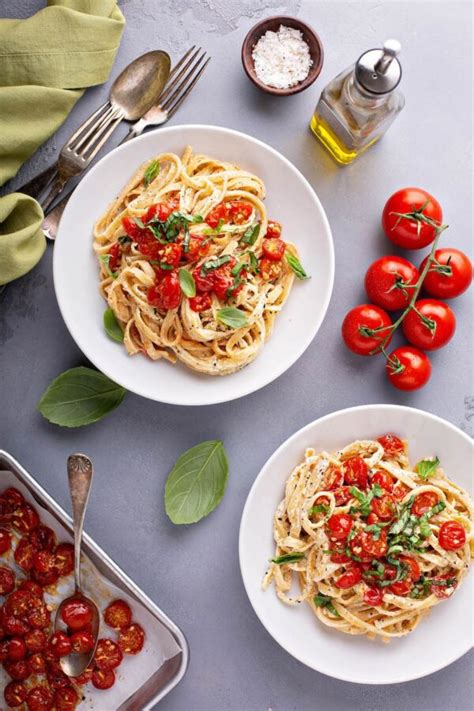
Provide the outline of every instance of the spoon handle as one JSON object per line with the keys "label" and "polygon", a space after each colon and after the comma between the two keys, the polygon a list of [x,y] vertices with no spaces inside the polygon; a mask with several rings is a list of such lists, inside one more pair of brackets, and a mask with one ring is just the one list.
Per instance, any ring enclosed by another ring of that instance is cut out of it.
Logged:
{"label": "spoon handle", "polygon": [[83,528],[86,509],[90,493],[93,475],[93,469],[91,460],[85,455],[81,454],[73,454],[68,457],[67,465],[69,485],[72,505],[74,536],[74,571],[76,592],[82,590],[81,581],[81,548]]}

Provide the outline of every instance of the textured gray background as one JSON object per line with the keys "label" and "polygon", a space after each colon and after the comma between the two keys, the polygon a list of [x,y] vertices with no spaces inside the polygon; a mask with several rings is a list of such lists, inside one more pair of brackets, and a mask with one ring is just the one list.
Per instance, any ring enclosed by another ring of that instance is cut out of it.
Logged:
{"label": "textured gray background", "polygon": [[[369,262],[391,249],[378,228],[384,200],[398,187],[413,184],[425,187],[440,199],[451,227],[444,241],[469,251],[472,243],[471,170],[472,114],[469,102],[472,6],[467,2],[329,2],[259,0],[131,0],[121,3],[127,23],[113,76],[133,58],[148,49],[163,47],[176,59],[190,44],[199,43],[214,57],[201,83],[173,120],[174,124],[192,122],[216,124],[238,129],[270,143],[293,161],[317,190],[331,222],[336,250],[336,281],[326,320],[311,347],[287,373],[258,393],[229,404],[197,409],[160,405],[129,394],[121,408],[99,424],[72,431],[56,428],[41,418],[34,408],[46,385],[62,370],[85,362],[61,320],[54,294],[51,272],[51,247],[37,269],[7,289],[0,304],[1,446],[17,457],[64,507],[69,508],[64,462],[71,451],[86,451],[96,462],[96,478],[85,528],[125,570],[184,629],[191,646],[191,664],[183,683],[159,706],[164,711],[302,711],[383,710],[462,711],[473,704],[472,653],[433,676],[399,686],[365,687],[335,681],[308,669],[289,656],[267,634],[252,611],[240,579],[237,549],[238,526],[245,499],[257,472],[276,447],[301,426],[326,413],[357,404],[379,402],[401,403],[431,411],[473,434],[472,355],[468,332],[472,327],[472,298],[466,294],[454,303],[459,328],[453,343],[433,356],[433,379],[423,391],[404,396],[387,385],[381,361],[353,357],[341,344],[339,331],[344,312],[364,299],[362,279]],[[321,89],[336,73],[354,61],[361,52],[392,36],[402,41],[406,107],[383,141],[350,167],[338,168],[310,134],[307,125]],[[245,33],[258,19],[278,13],[298,15],[318,30],[325,48],[325,65],[316,85],[296,97],[274,98],[261,94],[247,81],[240,64],[240,48]],[[186,528],[173,527],[164,513],[162,500],[165,477],[182,450],[208,438],[223,438],[231,461],[229,488],[219,509],[198,525]],[[89,90],[63,127],[22,170],[13,184],[19,185],[49,164],[70,132],[107,94],[106,86]],[[0,0],[2,15],[26,16],[44,4],[39,0],[12,3]]]}

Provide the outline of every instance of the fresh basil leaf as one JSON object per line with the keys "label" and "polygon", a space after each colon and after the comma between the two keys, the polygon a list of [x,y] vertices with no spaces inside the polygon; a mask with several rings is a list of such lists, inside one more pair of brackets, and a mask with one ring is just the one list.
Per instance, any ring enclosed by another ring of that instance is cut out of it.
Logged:
{"label": "fresh basil leaf", "polygon": [[416,466],[416,470],[418,474],[422,479],[426,480],[435,474],[440,464],[440,460],[436,457],[432,460],[428,459],[419,461]]}
{"label": "fresh basil leaf", "polygon": [[384,492],[381,486],[377,483],[375,483],[372,487],[371,491],[373,492],[373,496],[379,498],[383,495]]}
{"label": "fresh basil leaf", "polygon": [[330,613],[337,617],[341,617],[337,611],[334,607],[332,602],[332,598],[328,596],[322,594],[318,594],[313,598],[314,604],[318,607],[324,607],[328,609]]}
{"label": "fresh basil leaf", "polygon": [[43,394],[38,404],[37,408],[46,419],[55,424],[66,427],[78,427],[96,422],[113,410],[121,403],[126,393],[125,389],[115,383],[102,373],[87,367],[77,367],[60,374],[49,386]]}
{"label": "fresh basil leaf", "polygon": [[240,328],[247,325],[248,321],[246,316],[244,312],[237,308],[233,307],[226,307],[217,311],[217,319],[222,323],[227,326],[231,328]]}
{"label": "fresh basil leaf", "polygon": [[115,314],[112,309],[109,308],[104,311],[103,318],[103,322],[104,328],[108,336],[113,340],[117,342],[123,342],[124,338],[124,334],[122,329],[117,320]]}
{"label": "fresh basil leaf", "polygon": [[288,264],[295,274],[298,279],[303,280],[310,278],[308,274],[307,274],[298,258],[288,251],[286,251],[285,254],[286,260]]}
{"label": "fresh basil leaf", "polygon": [[196,285],[194,279],[192,275],[189,271],[182,267],[179,271],[179,281],[182,292],[189,298],[193,298],[196,294]]}
{"label": "fresh basil leaf", "polygon": [[201,275],[205,276],[209,271],[214,270],[222,266],[231,261],[230,255],[222,255],[222,256],[209,260],[203,263],[201,267]]}
{"label": "fresh basil leaf", "polygon": [[133,220],[136,225],[142,229],[145,228],[145,225],[141,219],[137,217],[134,217]]}
{"label": "fresh basil leaf", "polygon": [[317,514],[322,513],[326,514],[328,511],[330,507],[328,505],[322,504],[316,504],[316,505],[310,508],[308,512],[310,514]]}
{"label": "fresh basil leaf", "polygon": [[282,555],[276,558],[271,559],[271,562],[276,563],[274,564],[280,565],[288,563],[295,562],[305,557],[305,554],[301,552],[293,552],[295,553],[290,553]]}
{"label": "fresh basil leaf", "polygon": [[109,254],[101,254],[103,255],[99,255],[99,259],[104,265],[105,269],[107,273],[111,278],[116,279],[118,275],[118,274],[113,272],[110,267],[110,261],[111,255]]}
{"label": "fresh basil leaf", "polygon": [[159,173],[160,169],[160,165],[158,160],[153,160],[146,169],[144,173],[144,185],[147,187],[156,177]]}
{"label": "fresh basil leaf", "polygon": [[249,264],[248,269],[253,273],[257,273],[259,265],[258,259],[254,252],[251,250],[249,250],[245,253],[249,255]]}
{"label": "fresh basil leaf", "polygon": [[220,502],[226,489],[228,477],[228,459],[222,441],[213,440],[202,442],[183,453],[176,462],[167,479],[165,489],[165,505],[166,513],[174,524],[186,524],[195,523],[213,511]]}
{"label": "fresh basil leaf", "polygon": [[249,226],[242,236],[241,241],[246,244],[252,246],[254,245],[259,235],[260,229],[260,223],[256,223],[256,224]]}

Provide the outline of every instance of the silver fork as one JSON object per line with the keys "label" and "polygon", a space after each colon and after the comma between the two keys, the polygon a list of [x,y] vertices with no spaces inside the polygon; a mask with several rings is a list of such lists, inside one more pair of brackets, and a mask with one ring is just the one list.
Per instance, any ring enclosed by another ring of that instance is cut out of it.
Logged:
{"label": "silver fork", "polygon": [[[193,46],[181,59],[173,69],[164,90],[159,99],[159,103],[151,108],[144,116],[135,123],[121,143],[125,142],[141,134],[147,126],[161,125],[168,121],[192,90],[204,71],[210,60],[204,51],[198,58],[201,49]],[[51,241],[55,240],[60,219],[73,190],[60,201],[46,216],[43,222],[43,229],[47,238]]]}

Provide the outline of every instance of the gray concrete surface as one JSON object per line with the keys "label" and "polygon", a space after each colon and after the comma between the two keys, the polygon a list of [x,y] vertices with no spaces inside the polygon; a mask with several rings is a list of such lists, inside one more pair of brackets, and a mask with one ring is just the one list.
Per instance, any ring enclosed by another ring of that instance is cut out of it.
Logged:
{"label": "gray concrete surface", "polygon": [[[184,630],[191,646],[191,664],[183,682],[160,706],[161,711],[398,711],[463,711],[473,705],[472,653],[435,675],[399,686],[365,687],[333,680],[299,664],[272,640],[253,613],[241,583],[237,551],[238,526],[245,498],[258,471],[275,448],[297,429],[323,414],[358,403],[391,402],[414,406],[442,416],[472,435],[474,427],[474,401],[472,383],[472,296],[466,294],[454,303],[459,328],[452,344],[432,356],[434,373],[426,389],[406,396],[387,385],[381,362],[356,358],[343,348],[338,331],[345,312],[364,298],[362,280],[371,260],[391,250],[378,225],[385,199],[397,188],[412,183],[426,188],[439,198],[451,227],[443,241],[469,251],[472,244],[472,113],[469,99],[472,8],[471,2],[322,2],[306,0],[128,0],[120,3],[128,22],[112,76],[137,55],[152,48],[166,48],[175,59],[191,44],[202,44],[214,57],[207,74],[171,123],[211,123],[241,130],[268,142],[294,162],[314,186],[331,221],[336,251],[336,277],[333,297],[324,324],[310,348],[288,372],[263,390],[236,402],[197,410],[162,405],[128,394],[120,409],[96,425],[75,430],[59,429],[44,421],[34,408],[46,386],[60,371],[85,362],[61,320],[53,290],[50,247],[38,268],[7,289],[0,301],[0,445],[18,458],[65,508],[69,507],[64,461],[71,451],[86,451],[95,461],[97,474],[86,526],[89,533]],[[325,83],[367,49],[390,37],[402,41],[404,110],[383,141],[350,167],[339,169],[323,151],[307,129],[311,113]],[[325,47],[325,65],[316,85],[294,98],[273,98],[258,92],[245,77],[240,64],[240,48],[245,33],[259,18],[280,13],[298,15],[318,30]],[[162,502],[165,477],[180,452],[206,438],[223,438],[231,461],[229,488],[219,509],[199,524],[186,528],[173,527],[165,515]],[[59,132],[25,165],[13,184],[19,185],[49,164],[70,132],[108,94],[105,85],[88,91]],[[42,6],[42,0],[0,1],[2,16],[26,16]]]}

